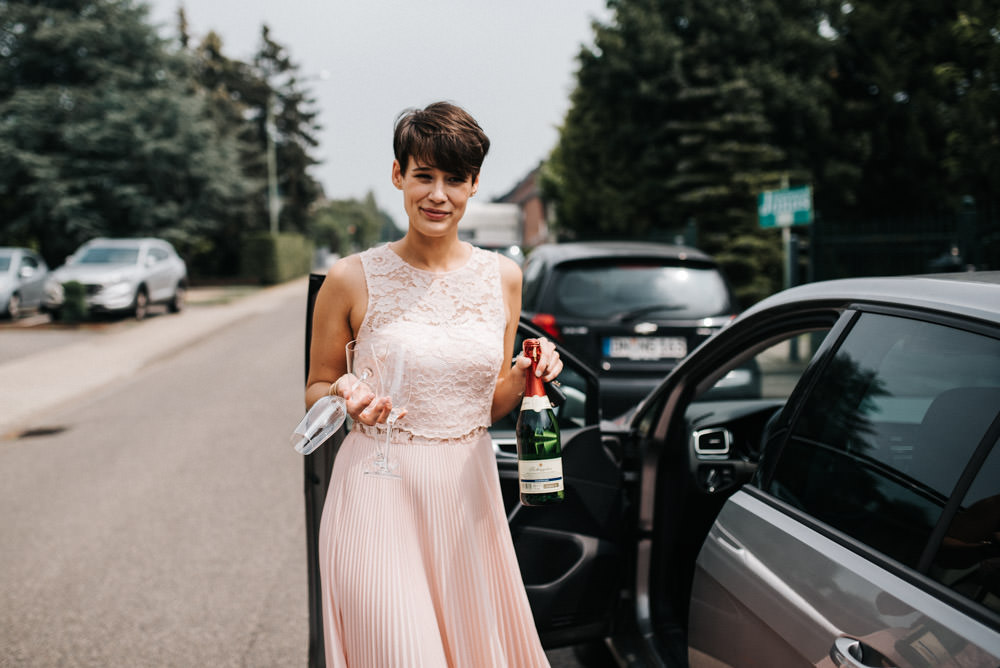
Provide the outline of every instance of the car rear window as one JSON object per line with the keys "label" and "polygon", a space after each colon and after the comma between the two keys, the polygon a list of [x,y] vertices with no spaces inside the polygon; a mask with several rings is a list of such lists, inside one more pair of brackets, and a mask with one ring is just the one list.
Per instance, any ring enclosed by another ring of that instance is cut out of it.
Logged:
{"label": "car rear window", "polygon": [[708,317],[731,312],[729,292],[723,277],[715,267],[681,266],[649,262],[622,262],[610,264],[591,264],[560,267],[555,274],[553,296],[550,308],[554,315],[598,319],[613,319],[626,320],[639,317],[684,319]]}
{"label": "car rear window", "polygon": [[92,247],[85,250],[77,262],[83,264],[134,264],[138,261],[139,248],[96,247]]}

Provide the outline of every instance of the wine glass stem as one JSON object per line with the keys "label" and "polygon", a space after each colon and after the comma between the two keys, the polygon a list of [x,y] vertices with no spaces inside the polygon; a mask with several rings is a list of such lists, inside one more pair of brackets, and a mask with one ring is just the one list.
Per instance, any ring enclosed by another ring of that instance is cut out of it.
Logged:
{"label": "wine glass stem", "polygon": [[395,420],[390,414],[390,416],[387,421],[386,436],[386,442],[384,452],[384,464],[388,469],[389,463],[389,453],[391,449],[391,444],[392,432]]}

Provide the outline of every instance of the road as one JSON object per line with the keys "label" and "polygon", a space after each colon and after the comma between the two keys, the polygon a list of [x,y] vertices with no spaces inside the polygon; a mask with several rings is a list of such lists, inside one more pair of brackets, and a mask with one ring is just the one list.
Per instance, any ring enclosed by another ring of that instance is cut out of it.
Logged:
{"label": "road", "polygon": [[[307,659],[307,599],[301,457],[288,446],[287,434],[301,415],[302,359],[304,302],[295,293],[270,307],[253,309],[220,329],[144,364],[141,368],[50,410],[0,442],[0,666],[232,666],[303,667]],[[555,667],[577,666],[569,649],[549,653]],[[128,323],[128,335],[156,325]],[[43,385],[60,383],[56,376],[39,382]]]}

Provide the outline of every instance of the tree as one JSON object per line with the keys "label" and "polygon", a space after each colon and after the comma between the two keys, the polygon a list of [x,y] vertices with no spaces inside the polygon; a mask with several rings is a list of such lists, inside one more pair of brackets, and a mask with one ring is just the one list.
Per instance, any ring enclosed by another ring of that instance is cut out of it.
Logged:
{"label": "tree", "polygon": [[[315,102],[306,91],[296,65],[284,47],[272,39],[269,28],[264,25],[261,34],[261,44],[253,64],[262,86],[253,92],[252,102],[256,112],[255,124],[262,158],[267,154],[267,133],[272,132],[278,182],[277,186],[282,202],[280,224],[281,230],[306,232],[310,206],[322,193],[322,187],[308,174],[308,169],[318,163],[309,152],[319,144],[314,135],[320,129],[316,119],[317,113],[313,108]],[[267,212],[266,191],[262,202]],[[268,118],[273,118],[273,127],[268,127]],[[266,182],[266,160],[264,164]]]}
{"label": "tree", "polygon": [[824,204],[847,213],[864,212],[899,215],[955,211],[968,195],[983,205],[995,204],[1000,185],[1000,8],[994,3],[972,0],[912,3],[906,0],[849,4],[838,31],[836,132],[850,145],[860,172],[854,197]]}
{"label": "tree", "polygon": [[[611,25],[595,25],[595,47],[581,51],[578,81],[559,141],[543,170],[543,190],[555,205],[560,233],[582,238],[608,236],[673,239],[693,220],[698,230],[698,245],[710,253],[721,253],[734,244],[744,248],[754,245],[741,236],[757,237],[776,248],[777,239],[756,229],[756,196],[761,190],[777,188],[785,181],[810,183],[815,167],[812,154],[800,147],[814,129],[828,124],[823,106],[814,102],[794,101],[795,93],[829,98],[826,75],[833,56],[822,57],[830,48],[817,29],[826,16],[824,0],[762,0],[758,2],[697,3],[672,0],[619,0],[609,3],[615,13]],[[755,288],[746,295],[751,301],[767,293]],[[756,269],[772,272],[771,262]]]}
{"label": "tree", "polygon": [[231,206],[245,198],[245,183],[239,169],[237,143],[219,135],[207,109],[205,95],[188,85],[184,59],[169,53],[147,21],[147,9],[128,0],[47,0],[40,2],[5,2],[0,24],[0,150],[6,158],[0,165],[0,222],[4,242],[35,246],[54,265],[86,239],[100,235],[126,236],[157,235],[174,241],[182,251],[203,245],[229,214]]}
{"label": "tree", "polygon": [[310,235],[319,247],[327,247],[333,252],[345,255],[371,247],[381,240],[389,217],[377,207],[373,194],[369,192],[364,200],[332,200],[321,203],[314,209]]}

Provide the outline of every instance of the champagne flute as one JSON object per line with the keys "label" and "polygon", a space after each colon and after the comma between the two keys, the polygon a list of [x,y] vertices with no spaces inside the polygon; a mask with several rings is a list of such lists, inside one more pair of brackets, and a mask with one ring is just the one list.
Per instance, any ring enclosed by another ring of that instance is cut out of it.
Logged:
{"label": "champagne flute", "polygon": [[328,394],[323,396],[315,402],[294,430],[290,439],[294,449],[301,454],[306,455],[310,454],[327,440],[334,433],[340,428],[347,416],[346,403],[342,397]]}
{"label": "champagne flute", "polygon": [[376,356],[375,361],[378,372],[380,395],[389,397],[392,406],[386,422],[384,447],[377,447],[372,468],[364,474],[397,479],[402,478],[396,471],[399,462],[392,461],[389,456],[392,448],[392,432],[397,421],[406,413],[409,395],[409,385],[406,375],[406,357],[399,347],[387,347],[383,356]]}
{"label": "champagne flute", "polygon": [[[345,347],[346,359],[346,368],[348,373],[354,375],[356,379],[350,389],[352,393],[363,383],[366,383],[373,375],[372,365],[373,359],[365,359],[360,362],[360,368],[358,368],[359,361],[358,340],[356,339],[348,342]],[[374,359],[374,345],[371,349]]]}

